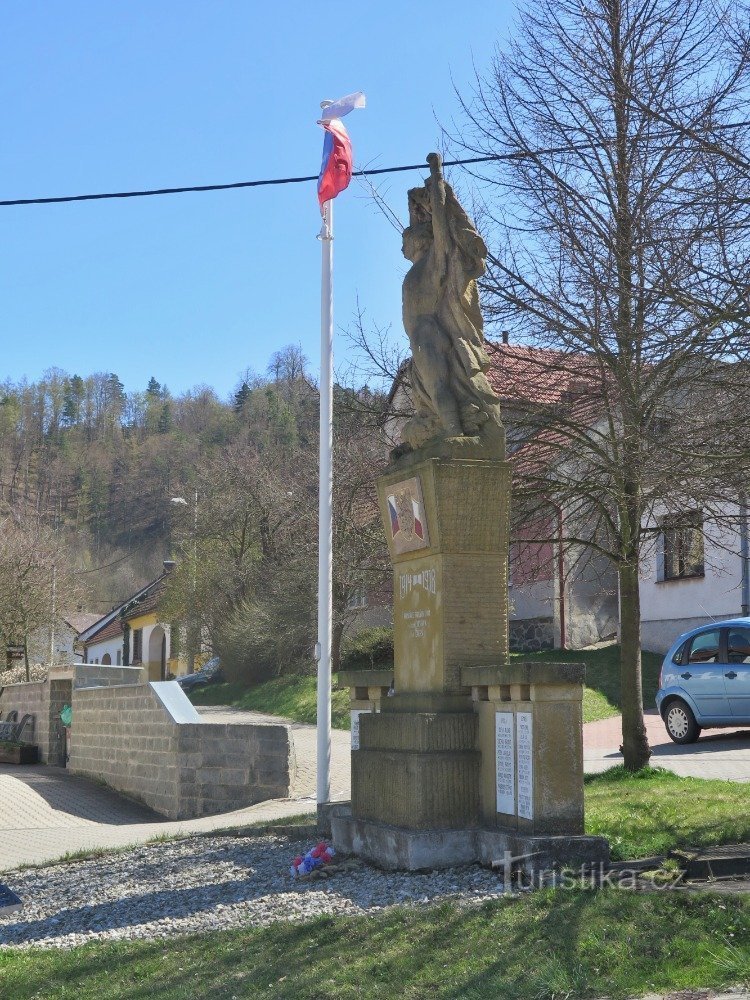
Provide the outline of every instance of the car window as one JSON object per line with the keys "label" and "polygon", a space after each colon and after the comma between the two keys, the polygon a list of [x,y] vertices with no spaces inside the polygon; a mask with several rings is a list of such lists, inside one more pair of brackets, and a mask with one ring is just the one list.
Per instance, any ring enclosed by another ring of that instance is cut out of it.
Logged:
{"label": "car window", "polygon": [[692,641],[688,662],[693,663],[716,663],[719,659],[720,637],[720,630],[717,629],[702,633],[694,637]]}
{"label": "car window", "polygon": [[680,645],[674,654],[671,661],[677,665],[682,665],[685,660],[685,655],[686,649],[690,642],[690,640],[687,640]]}
{"label": "car window", "polygon": [[731,627],[728,631],[727,649],[729,663],[750,663],[750,628]]}

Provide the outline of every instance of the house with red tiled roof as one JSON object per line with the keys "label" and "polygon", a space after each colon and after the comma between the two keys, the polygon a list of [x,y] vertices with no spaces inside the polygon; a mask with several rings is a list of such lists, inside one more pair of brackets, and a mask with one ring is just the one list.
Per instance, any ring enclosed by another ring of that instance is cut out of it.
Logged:
{"label": "house with red tiled roof", "polygon": [[[690,505],[684,510],[655,510],[648,514],[653,541],[643,549],[640,568],[641,631],[643,648],[664,653],[679,633],[714,620],[750,615],[750,518],[746,495],[740,494],[706,522],[705,512]],[[516,649],[583,646],[616,635],[619,625],[617,577],[610,562],[589,546],[570,544],[571,533],[581,537],[581,525],[570,531],[575,512],[545,501],[520,524],[518,514],[525,504],[516,502],[510,553],[511,646]],[[593,356],[564,354],[554,351],[486,341],[490,367],[486,375],[500,399],[508,444],[508,457],[514,467],[514,489],[517,500],[534,493],[534,483],[543,485],[553,467],[555,477],[569,475],[568,463],[576,463],[575,434],[567,436],[563,429],[567,420],[574,428],[589,427],[594,438],[604,410],[599,401],[608,388]],[[390,393],[390,415],[384,426],[394,444],[399,438],[400,426],[411,410],[403,368]],[[545,426],[545,411],[556,410],[557,427]],[[559,538],[568,537],[565,547]]]}
{"label": "house with red tiled roof", "polygon": [[177,629],[170,623],[162,621],[159,611],[160,599],[173,564],[165,561],[165,570],[162,574],[90,626],[81,636],[84,652],[84,662],[118,666],[143,666],[149,680],[165,680],[169,674],[176,676],[187,672],[187,662],[179,657]]}

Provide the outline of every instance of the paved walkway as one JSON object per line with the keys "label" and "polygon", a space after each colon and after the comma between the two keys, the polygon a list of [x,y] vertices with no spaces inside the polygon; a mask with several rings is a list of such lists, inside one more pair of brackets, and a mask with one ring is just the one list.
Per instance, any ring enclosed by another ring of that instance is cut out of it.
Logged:
{"label": "paved walkway", "polygon": [[[294,766],[290,798],[265,802],[230,813],[184,821],[169,821],[148,809],[121,796],[100,785],[59,768],[43,766],[26,767],[0,766],[0,872],[25,864],[54,860],[70,852],[90,849],[129,846],[158,836],[204,832],[249,823],[270,821],[315,810],[316,727],[289,722],[294,748]],[[722,730],[707,731],[696,745],[678,746],[670,741],[656,712],[647,714],[647,727],[654,754],[652,762],[681,774],[750,782],[750,728],[734,732]],[[620,762],[620,718],[584,725],[584,763],[586,772],[602,771]],[[350,796],[350,733],[334,730],[332,736],[332,798],[339,800]],[[217,706],[198,709],[203,717],[214,722],[279,723],[279,718]]]}
{"label": "paved walkway", "polygon": [[[651,764],[669,769],[678,775],[721,779],[742,782],[750,782],[750,728],[736,730],[724,729],[704,730],[696,744],[679,745],[669,740],[663,722],[654,709],[646,713],[645,718],[648,737],[652,752]],[[621,718],[617,717],[584,725],[584,768],[587,773],[599,772],[623,762],[619,748],[622,742]]]}
{"label": "paved walkway", "polygon": [[[229,813],[189,820],[169,821],[151,810],[91,781],[56,767],[0,765],[0,872],[25,864],[46,862],[80,850],[129,846],[161,836],[205,832],[228,827],[275,820],[315,810],[316,746],[316,726],[289,723],[294,747],[294,767],[289,798],[264,802]],[[350,740],[348,732],[334,730],[332,734],[331,785],[333,799],[347,799],[350,794]],[[221,707],[198,709],[208,721],[256,723],[279,723],[278,718]]]}

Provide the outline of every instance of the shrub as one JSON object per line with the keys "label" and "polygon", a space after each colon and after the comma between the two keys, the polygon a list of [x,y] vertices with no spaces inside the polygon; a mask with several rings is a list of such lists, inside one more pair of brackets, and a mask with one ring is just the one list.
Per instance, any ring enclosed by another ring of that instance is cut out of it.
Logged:
{"label": "shrub", "polygon": [[250,685],[286,674],[310,674],[315,670],[312,646],[315,633],[315,599],[307,583],[284,590],[283,599],[272,590],[240,604],[229,616],[216,641],[216,652],[221,657],[222,669],[227,681]]}
{"label": "shrub", "polygon": [[350,670],[369,669],[393,666],[393,627],[372,627],[358,632],[345,638],[342,643],[341,668]]}

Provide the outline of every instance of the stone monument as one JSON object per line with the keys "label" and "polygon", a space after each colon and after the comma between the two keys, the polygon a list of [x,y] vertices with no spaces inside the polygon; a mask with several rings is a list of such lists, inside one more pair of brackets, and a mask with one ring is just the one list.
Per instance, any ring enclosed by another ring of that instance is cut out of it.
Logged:
{"label": "stone monument", "polygon": [[581,729],[582,666],[510,663],[508,645],[508,562],[510,479],[499,401],[489,382],[477,283],[485,268],[486,246],[443,177],[439,155],[429,155],[430,177],[423,187],[409,190],[409,225],[403,235],[403,253],[413,263],[403,282],[403,321],[413,351],[406,375],[414,411],[404,428],[389,469],[378,481],[379,502],[394,571],[394,664],[392,692],[379,671],[349,672],[339,678],[353,691],[352,805],[333,807],[330,820],[336,847],[367,857],[384,867],[413,869],[493,859],[507,850],[555,860],[560,853],[594,861],[607,849],[601,838],[584,838]]}

